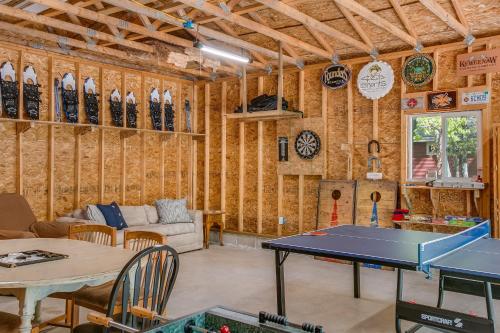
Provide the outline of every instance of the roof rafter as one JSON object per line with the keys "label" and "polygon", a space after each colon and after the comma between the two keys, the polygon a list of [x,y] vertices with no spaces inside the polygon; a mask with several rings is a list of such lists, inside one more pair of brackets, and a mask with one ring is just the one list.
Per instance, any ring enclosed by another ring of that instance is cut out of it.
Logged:
{"label": "roof rafter", "polygon": [[305,27],[308,31],[324,49],[333,54],[335,53],[335,51],[333,47],[328,43],[326,39],[322,34],[322,33],[315,29],[310,27],[310,26],[305,25]]}
{"label": "roof rafter", "polygon": [[374,49],[374,45],[371,39],[365,31],[361,26],[350,10],[346,8],[341,5],[337,4],[337,6],[341,12],[356,32],[366,44],[370,46],[371,49]]}
{"label": "roof rafter", "polygon": [[427,8],[430,11],[435,14],[435,15],[458,33],[467,38],[470,34],[468,28],[457,20],[440,5],[437,1],[433,0],[419,0],[421,4]]}
{"label": "roof rafter", "polygon": [[333,0],[338,4],[354,12],[369,21],[373,24],[385,30],[404,41],[410,45],[416,48],[420,48],[419,43],[416,38],[410,35],[393,24],[372,11],[353,0]]}
{"label": "roof rafter", "polygon": [[[370,53],[372,48],[368,45],[345,34],[337,30],[326,24],[321,22],[314,18],[302,12],[297,9],[286,4],[285,3],[273,0],[255,0],[264,5],[290,17],[305,25],[318,30],[347,44],[363,51]],[[329,53],[331,59],[333,55]]]}
{"label": "roof rafter", "polygon": [[462,4],[460,0],[451,0],[451,2],[453,6],[459,20],[465,27],[469,29],[470,27],[468,21],[465,16],[464,11],[463,13],[463,8]]}
{"label": "roof rafter", "polygon": [[[243,48],[247,50],[256,51],[274,59],[279,59],[279,53],[231,36],[215,30],[210,29],[204,26],[196,25],[195,29],[202,35],[225,42],[229,44]],[[155,18],[170,24],[173,18],[166,18],[164,13],[153,8],[139,5],[134,2],[126,0],[103,0],[103,1],[126,9],[134,12],[143,14],[151,18]],[[284,56],[283,59],[288,63],[296,65],[302,64],[290,56]],[[182,26],[182,21],[174,22],[177,25]],[[56,0],[49,0],[54,1]]]}
{"label": "roof rafter", "polygon": [[414,28],[410,22],[407,15],[406,15],[401,6],[399,2],[399,0],[389,0],[396,13],[410,35],[411,35],[415,38],[419,38]]}
{"label": "roof rafter", "polygon": [[293,45],[313,54],[329,59],[332,55],[328,52],[324,50],[278,31],[262,25],[244,17],[234,13],[227,13],[219,7],[209,3],[196,0],[178,0],[181,2],[201,10],[206,13],[220,17],[228,21],[257,32],[279,41]]}
{"label": "roof rafter", "polygon": [[152,53],[155,49],[149,45],[120,38],[98,31],[94,30],[78,25],[45,16],[39,15],[4,5],[0,5],[0,11],[4,14],[13,17],[31,22],[36,23],[71,32],[79,33],[79,34],[110,42],[146,52]]}

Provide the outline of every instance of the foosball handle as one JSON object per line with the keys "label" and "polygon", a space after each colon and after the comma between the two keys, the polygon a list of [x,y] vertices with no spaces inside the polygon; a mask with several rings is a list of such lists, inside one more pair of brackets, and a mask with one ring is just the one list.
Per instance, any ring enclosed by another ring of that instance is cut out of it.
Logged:
{"label": "foosball handle", "polygon": [[112,318],[106,317],[102,315],[94,313],[89,313],[87,316],[87,320],[91,323],[101,326],[103,326],[107,328],[111,327]]}
{"label": "foosball handle", "polygon": [[141,318],[150,320],[154,320],[158,316],[156,312],[154,311],[149,310],[142,307],[137,306],[133,306],[131,309],[131,313],[135,316]]}
{"label": "foosball handle", "polygon": [[263,323],[270,322],[286,326],[288,325],[288,321],[287,317],[274,314],[271,314],[264,311],[260,311],[259,314],[259,323]]}
{"label": "foosball handle", "polygon": [[319,325],[315,325],[308,323],[303,323],[301,327],[304,332],[319,333],[324,333],[323,328],[323,327]]}

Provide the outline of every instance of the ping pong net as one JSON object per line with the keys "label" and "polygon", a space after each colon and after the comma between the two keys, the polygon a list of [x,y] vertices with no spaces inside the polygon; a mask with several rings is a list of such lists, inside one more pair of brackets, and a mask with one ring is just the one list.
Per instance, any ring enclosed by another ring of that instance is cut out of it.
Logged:
{"label": "ping pong net", "polygon": [[424,272],[429,279],[431,276],[431,270],[432,262],[463,248],[481,239],[490,237],[490,221],[488,220],[455,234],[430,241],[418,244],[418,269]]}

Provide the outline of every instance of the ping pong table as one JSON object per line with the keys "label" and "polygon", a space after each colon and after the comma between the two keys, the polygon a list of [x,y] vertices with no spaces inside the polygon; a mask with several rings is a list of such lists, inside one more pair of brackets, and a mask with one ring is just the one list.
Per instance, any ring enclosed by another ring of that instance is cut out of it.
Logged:
{"label": "ping pong table", "polygon": [[[490,239],[490,221],[485,221],[475,226],[453,235],[436,233],[377,228],[351,225],[343,225],[314,232],[262,242],[262,248],[275,250],[275,260],[278,314],[286,316],[284,269],[284,263],[290,253],[296,253],[351,261],[353,265],[354,289],[354,297],[360,298],[360,263],[388,266],[397,269],[397,284],[395,326],[397,333],[401,332],[401,319],[418,324],[406,332],[415,332],[423,326],[431,327],[444,332],[484,333],[494,333],[493,298],[500,297],[500,254],[500,240]],[[405,270],[421,271],[430,278],[433,271],[439,271],[439,295],[436,307],[403,301],[403,274]],[[442,308],[444,290],[484,297],[486,301],[487,319]]]}

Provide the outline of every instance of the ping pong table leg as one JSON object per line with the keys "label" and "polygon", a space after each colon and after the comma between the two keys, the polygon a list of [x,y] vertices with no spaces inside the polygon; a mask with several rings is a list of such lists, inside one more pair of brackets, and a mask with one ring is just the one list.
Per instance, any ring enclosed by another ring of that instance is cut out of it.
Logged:
{"label": "ping pong table leg", "polygon": [[354,298],[360,298],[360,264],[357,262],[353,262],[353,272],[354,292]]}
{"label": "ping pong table leg", "polygon": [[[401,301],[403,297],[403,270],[399,268],[397,270],[397,293],[396,298],[397,298],[396,302]],[[396,333],[401,333],[401,321],[399,317],[397,312],[396,311],[395,325]]]}
{"label": "ping pong table leg", "polygon": [[284,262],[286,259],[281,251],[275,249],[275,258],[276,280],[277,302],[277,310],[279,315],[285,316],[286,314],[285,302],[284,267]]}
{"label": "ping pong table leg", "polygon": [[440,272],[439,283],[439,290],[437,306],[439,308],[441,308],[443,303],[444,297],[444,288],[445,278]]}
{"label": "ping pong table leg", "polygon": [[494,323],[494,316],[493,301],[491,283],[489,282],[484,282],[485,295],[486,301],[487,313],[488,319],[492,320]]}

